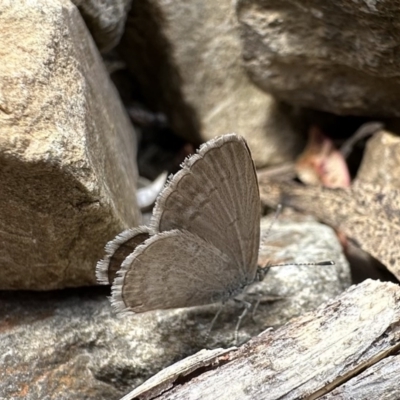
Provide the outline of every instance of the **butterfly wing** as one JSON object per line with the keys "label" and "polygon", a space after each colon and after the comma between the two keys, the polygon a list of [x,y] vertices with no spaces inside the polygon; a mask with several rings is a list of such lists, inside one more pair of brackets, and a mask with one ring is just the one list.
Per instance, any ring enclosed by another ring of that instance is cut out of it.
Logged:
{"label": "butterfly wing", "polygon": [[241,286],[243,278],[238,272],[232,273],[231,259],[216,247],[191,233],[177,230],[152,235],[145,243],[137,247],[135,251],[125,259],[113,284],[111,302],[117,312],[122,313],[128,311],[139,313],[157,309],[165,309],[187,307],[208,304],[225,300],[242,288]]}
{"label": "butterfly wing", "polygon": [[243,138],[234,134],[228,134],[211,140],[204,144],[196,154],[185,160],[180,171],[175,175],[160,195],[153,212],[152,226],[154,230],[162,232],[174,229],[186,230],[211,243],[230,257],[233,262],[232,268],[238,268],[244,275],[254,277],[256,272],[260,233],[260,200],[257,177],[249,148]]}
{"label": "butterfly wing", "polygon": [[128,229],[119,234],[111,241],[107,243],[105,248],[106,252],[106,256],[96,264],[96,275],[97,281],[101,284],[112,284],[116,276],[116,274],[125,258],[134,251],[137,246],[141,244],[150,237],[150,228],[142,226],[137,228]]}

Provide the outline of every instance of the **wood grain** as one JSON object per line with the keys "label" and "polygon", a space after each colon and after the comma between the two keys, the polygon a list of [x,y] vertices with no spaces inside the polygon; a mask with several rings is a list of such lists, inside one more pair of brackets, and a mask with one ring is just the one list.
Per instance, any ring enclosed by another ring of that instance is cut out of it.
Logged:
{"label": "wood grain", "polygon": [[[351,381],[362,373],[372,375],[379,370],[381,360],[387,360],[386,364],[394,363],[392,355],[400,350],[400,287],[392,283],[383,283],[369,279],[361,284],[350,288],[339,297],[316,310],[296,319],[275,331],[269,330],[253,339],[236,351],[232,350],[214,360],[214,366],[204,367],[204,363],[199,363],[197,370],[195,366],[191,364],[191,374],[184,379],[170,377],[169,382],[173,382],[161,395],[158,390],[157,399],[268,399],[317,399],[335,390],[347,390],[346,398],[351,398]],[[140,388],[123,399],[151,399],[151,388],[147,388],[148,396]],[[388,380],[388,389],[398,390],[396,380]],[[175,372],[171,369],[172,377]]]}

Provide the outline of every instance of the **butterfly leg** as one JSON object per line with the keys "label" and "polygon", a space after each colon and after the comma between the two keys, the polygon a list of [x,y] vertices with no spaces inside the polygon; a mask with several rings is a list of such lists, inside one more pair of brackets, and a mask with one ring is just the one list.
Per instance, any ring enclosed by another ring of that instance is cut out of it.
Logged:
{"label": "butterfly leg", "polygon": [[244,305],[244,309],[241,315],[239,316],[238,321],[235,328],[235,344],[239,343],[238,342],[238,333],[241,323],[243,319],[247,314],[251,307],[251,303],[238,299],[234,298],[236,299],[233,300]]}
{"label": "butterfly leg", "polygon": [[206,341],[210,335],[214,325],[219,316],[221,312],[224,307],[224,305],[226,304],[222,303],[219,309],[215,315],[212,321],[211,322],[210,326],[206,335]]}
{"label": "butterfly leg", "polygon": [[256,301],[254,306],[252,312],[251,316],[253,323],[256,323],[255,316],[257,310],[259,305],[260,305],[262,298],[260,294],[257,297],[257,301]]}

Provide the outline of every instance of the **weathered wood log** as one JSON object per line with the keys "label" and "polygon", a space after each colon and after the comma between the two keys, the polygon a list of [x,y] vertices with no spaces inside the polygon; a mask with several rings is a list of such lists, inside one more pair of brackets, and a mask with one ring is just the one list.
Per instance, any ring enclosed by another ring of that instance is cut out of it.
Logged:
{"label": "weathered wood log", "polygon": [[400,385],[398,384],[400,373],[400,355],[395,356],[390,356],[382,360],[365,371],[321,398],[324,400],[344,400],[348,399],[357,400],[386,399],[384,400],[396,400],[400,398]]}
{"label": "weathered wood log", "polygon": [[357,243],[359,247],[383,263],[396,277],[400,280],[400,191],[379,186],[359,181],[355,181],[350,189],[332,189],[314,186],[307,186],[292,182],[271,180],[268,174],[259,173],[260,195],[263,203],[271,206],[275,206],[280,203],[311,214],[327,224],[340,230]]}
{"label": "weathered wood log", "polygon": [[[350,288],[339,297],[316,310],[298,318],[275,331],[268,330],[238,349],[218,350],[213,353],[201,352],[166,369],[124,397],[123,400],[140,399],[242,399],[317,399],[325,395],[324,399],[341,398],[366,399],[365,394],[372,398],[368,388],[371,382],[381,382],[378,390],[386,395],[385,399],[397,399],[399,391],[395,376],[399,369],[399,357],[392,357],[400,348],[400,286],[391,283],[369,280]],[[381,376],[388,370],[389,378],[383,384]],[[336,393],[340,397],[331,397]]]}
{"label": "weathered wood log", "polygon": [[217,365],[218,361],[223,359],[223,355],[237,349],[236,346],[228,349],[220,349],[208,350],[204,349],[195,354],[184,359],[170,366],[154,376],[132,392],[123,397],[121,400],[128,400],[136,398],[143,398],[150,399],[174,387],[177,378],[187,377],[192,373],[200,368],[205,368],[211,365]]}

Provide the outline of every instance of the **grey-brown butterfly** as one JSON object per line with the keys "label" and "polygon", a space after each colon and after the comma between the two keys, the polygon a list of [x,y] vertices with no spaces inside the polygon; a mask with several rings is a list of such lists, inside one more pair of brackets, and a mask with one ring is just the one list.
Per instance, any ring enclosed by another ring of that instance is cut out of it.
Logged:
{"label": "grey-brown butterfly", "polygon": [[260,236],[260,200],[257,177],[250,151],[244,139],[236,134],[228,134],[211,140],[201,146],[198,152],[185,160],[180,171],[172,177],[157,199],[150,226],[130,229],[119,235],[106,246],[106,257],[98,263],[96,273],[99,283],[112,284],[111,302],[118,313],[128,311],[139,313],[154,310],[196,306],[225,301],[235,296],[257,278],[257,260]]}
{"label": "grey-brown butterfly", "polygon": [[[228,134],[209,141],[200,147],[198,152],[185,160],[180,171],[169,181],[157,199],[150,225],[126,230],[106,245],[106,257],[97,264],[96,275],[99,283],[112,284],[111,303],[118,313],[132,312],[139,313],[153,310],[189,307],[227,301],[242,292],[245,287],[257,280],[261,280],[272,265],[258,269],[257,262],[260,237],[260,200],[257,177],[250,151],[244,139],[236,134]],[[251,304],[239,299],[245,307],[235,327],[235,342],[237,342],[238,329]],[[295,265],[334,265],[331,261]],[[218,312],[211,324],[211,328],[219,313]],[[280,264],[274,266],[282,266],[291,264]]]}

